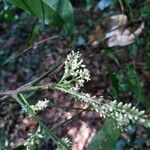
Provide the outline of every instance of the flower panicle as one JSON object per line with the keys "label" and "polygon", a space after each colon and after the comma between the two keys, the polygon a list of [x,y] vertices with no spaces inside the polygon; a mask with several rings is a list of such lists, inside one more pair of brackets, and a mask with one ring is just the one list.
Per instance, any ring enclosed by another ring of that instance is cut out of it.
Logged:
{"label": "flower panicle", "polygon": [[145,115],[145,111],[141,111],[130,103],[128,104],[124,104],[121,102],[118,103],[115,99],[114,101],[113,101],[108,104],[104,104],[103,107],[103,111],[104,111],[106,116],[114,118],[118,123],[118,126],[123,127],[123,126],[127,126],[130,123],[134,123],[132,124],[138,123],[145,126],[145,124],[147,116]]}
{"label": "flower panicle", "polygon": [[143,110],[141,111],[130,103],[128,105],[127,103],[123,104],[122,102],[117,102],[117,100],[115,100],[109,103],[105,103],[104,100],[103,96],[101,96],[98,98],[94,97],[96,96],[91,96],[87,93],[82,93],[82,98],[80,95],[79,99],[83,99],[81,101],[91,105],[93,109],[94,110],[98,112],[100,116],[101,117],[105,118],[108,117],[112,118],[116,121],[117,127],[123,129],[123,127],[125,127],[130,123],[136,124],[137,123],[146,127],[150,127],[150,120],[147,119],[147,115],[145,115],[145,111]]}
{"label": "flower panicle", "polygon": [[88,69],[87,70],[86,65],[83,64],[83,59],[81,59],[81,55],[78,50],[78,52],[71,51],[71,53],[67,55],[67,58],[65,62],[64,61],[65,67],[64,66],[65,71],[64,69],[64,74],[62,78],[59,83],[59,85],[66,85],[68,87],[69,85],[71,89],[72,87],[72,90],[77,91],[82,87],[84,86],[85,82],[89,81],[90,79],[90,73]]}
{"label": "flower panicle", "polygon": [[43,100],[39,100],[35,105],[31,105],[31,109],[36,113],[39,111],[41,111],[45,109],[48,105],[49,104],[49,100],[45,99]]}
{"label": "flower panicle", "polygon": [[35,133],[29,133],[28,136],[29,136],[25,143],[24,142],[24,147],[25,145],[27,150],[31,150],[34,149],[35,146],[39,144],[41,138],[42,139],[43,138],[42,131],[41,132],[41,127],[39,126],[36,131]]}
{"label": "flower panicle", "polygon": [[72,51],[67,57],[66,61],[65,62],[65,69],[64,74],[60,82],[56,85],[57,89],[70,94],[74,97],[78,99],[82,102],[86,103],[91,106],[91,108],[99,113],[101,117],[105,117],[103,118],[109,117],[115,120],[117,125],[117,127],[122,129],[130,123],[138,123],[146,127],[150,127],[150,120],[148,120],[146,114],[145,116],[145,111],[141,111],[130,103],[128,105],[127,103],[123,104],[122,102],[118,102],[115,100],[109,103],[105,102],[103,97],[102,96],[98,98],[96,96],[92,96],[88,93],[79,92],[79,89],[84,86],[85,82],[89,81],[90,79],[90,74],[88,70],[84,64],[83,65],[83,61],[81,58],[81,53]]}

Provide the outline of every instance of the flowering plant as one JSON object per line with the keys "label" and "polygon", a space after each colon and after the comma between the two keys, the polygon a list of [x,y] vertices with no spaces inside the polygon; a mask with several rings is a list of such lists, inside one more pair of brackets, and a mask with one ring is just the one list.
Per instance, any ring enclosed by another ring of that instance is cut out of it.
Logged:
{"label": "flowering plant", "polygon": [[117,100],[111,101],[110,103],[106,103],[102,96],[98,98],[87,93],[79,92],[80,88],[84,86],[84,83],[90,80],[90,74],[88,70],[84,64],[83,65],[83,61],[81,58],[81,53],[72,51],[67,57],[66,62],[65,60],[64,74],[61,79],[59,83],[55,86],[55,88],[63,92],[65,92],[70,94],[74,97],[78,99],[79,101],[84,102],[90,105],[92,109],[98,112],[100,116],[105,118],[107,117],[111,118],[115,120],[118,128],[123,129],[123,127],[125,127],[130,123],[137,123],[142,125],[146,127],[150,127],[150,122],[147,118],[147,115],[145,115],[145,111],[141,111],[130,103],[128,104],[124,104],[121,102],[117,102]]}
{"label": "flowering plant", "polygon": [[[31,133],[25,144],[26,148],[29,149],[33,149],[35,145],[39,143],[40,139],[45,137],[47,137],[43,135],[46,135],[52,139],[57,145],[60,149],[64,148],[68,150],[70,150],[70,144],[68,144],[68,141],[59,138],[43,123],[37,115],[38,111],[42,111],[43,110],[50,104],[49,100],[45,99],[44,101],[39,100],[36,105],[30,105],[27,101],[25,97],[20,93],[34,90],[49,89],[58,90],[62,92],[70,94],[73,97],[80,102],[85,103],[89,106],[88,108],[95,111],[99,114],[100,117],[109,118],[114,121],[113,122],[114,128],[118,128],[118,129],[123,131],[130,123],[143,125],[145,127],[150,128],[150,121],[145,113],[145,111],[141,111],[130,103],[128,105],[127,103],[123,104],[122,102],[117,102],[117,100],[109,101],[111,102],[107,103],[106,102],[102,95],[101,97],[92,96],[88,93],[85,93],[81,91],[81,87],[83,87],[85,83],[89,81],[90,79],[90,73],[89,71],[83,63],[83,60],[80,53],[72,51],[67,57],[67,58],[64,63],[65,64],[64,69],[64,73],[62,77],[58,83],[54,84],[49,83],[45,85],[37,86],[25,86],[21,87],[16,90],[8,91],[0,93],[1,95],[5,94],[4,95],[8,94],[9,95],[17,101],[28,114],[38,122],[39,126],[36,132]],[[44,131],[41,135],[41,128]]]}

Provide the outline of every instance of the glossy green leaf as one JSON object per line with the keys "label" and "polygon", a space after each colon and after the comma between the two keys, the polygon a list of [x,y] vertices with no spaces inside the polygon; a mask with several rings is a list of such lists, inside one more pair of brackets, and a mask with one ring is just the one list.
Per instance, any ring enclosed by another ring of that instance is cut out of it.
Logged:
{"label": "glossy green leaf", "polygon": [[108,118],[102,127],[96,134],[93,139],[88,150],[113,150],[115,149],[115,145],[116,141],[119,137],[121,134],[121,130],[117,128],[116,127],[114,121],[110,119],[109,120]]}
{"label": "glossy green leaf", "polygon": [[63,26],[69,33],[73,28],[74,22],[73,9],[71,4],[69,0],[7,0],[11,3],[20,8],[33,15],[39,19],[43,20],[46,24],[54,24],[58,26]]}

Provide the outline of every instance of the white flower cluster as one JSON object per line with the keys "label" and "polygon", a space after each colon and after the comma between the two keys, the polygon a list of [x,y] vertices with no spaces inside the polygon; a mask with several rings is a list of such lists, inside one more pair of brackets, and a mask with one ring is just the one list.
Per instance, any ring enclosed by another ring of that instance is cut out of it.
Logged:
{"label": "white flower cluster", "polygon": [[42,140],[43,136],[41,133],[41,129],[39,126],[37,130],[35,133],[29,133],[28,135],[29,137],[24,144],[25,147],[26,145],[26,150],[32,150],[36,148],[36,145],[38,145],[40,141],[41,138]]}
{"label": "white flower cluster", "polygon": [[44,102],[43,100],[40,100],[36,103],[38,104],[32,105],[31,106],[32,110],[36,113],[36,112],[44,110],[48,105],[49,104],[49,100],[45,99],[44,98]]}
{"label": "white flower cluster", "polygon": [[82,99],[82,101],[87,103],[91,105],[95,111],[96,111],[100,114],[100,118],[101,117],[107,118],[106,117],[112,118],[116,121],[117,125],[117,127],[122,129],[122,128],[127,126],[130,123],[136,124],[137,123],[146,127],[149,127],[150,129],[150,120],[147,119],[147,115],[145,115],[145,111],[141,111],[130,103],[128,104],[124,104],[121,102],[118,103],[117,100],[115,100],[109,103],[104,103],[103,95],[102,97],[97,98],[94,96],[92,97],[88,94],[81,93],[81,96],[78,92],[79,97],[77,98]]}
{"label": "white flower cluster", "polygon": [[88,69],[86,69],[86,67],[83,63],[83,59],[81,59],[81,55],[78,50],[78,52],[76,52],[72,51],[68,56],[67,54],[67,58],[65,62],[65,67],[64,67],[65,69],[64,74],[62,78],[59,83],[59,84],[63,84],[67,85],[71,88],[73,89],[71,90],[77,91],[82,87],[84,86],[84,83],[90,80],[90,74]]}
{"label": "white flower cluster", "polygon": [[85,93],[79,92],[79,89],[83,86],[85,82],[90,80],[90,74],[88,70],[86,69],[82,59],[81,58],[81,53],[72,51],[67,57],[66,61],[65,62],[65,69],[64,74],[62,78],[55,88],[63,92],[71,94],[74,97],[80,100],[81,101],[86,103],[91,106],[92,109],[96,111],[100,114],[100,116],[105,118],[107,117],[112,118],[116,121],[117,127],[122,129],[130,123],[138,123],[146,127],[150,127],[150,120],[148,120],[146,115],[144,111],[139,111],[136,107],[131,105],[131,103],[127,104],[128,103],[124,104],[121,102],[119,103],[115,100],[109,103],[105,102],[102,96],[98,98],[87,93]]}
{"label": "white flower cluster", "polygon": [[105,117],[113,118],[116,122],[118,128],[123,129],[123,127],[125,127],[130,123],[136,124],[137,123],[146,127],[149,127],[150,129],[150,120],[148,120],[146,114],[145,116],[145,111],[141,111],[130,103],[128,104],[124,104],[121,102],[119,102],[119,103],[115,100],[109,103],[105,103],[103,96],[101,96],[98,98],[97,98],[94,96],[90,96],[90,94],[80,92],[82,93],[77,93],[75,97],[88,104],[91,106],[92,106],[93,110],[97,111],[100,115],[100,117],[102,117],[107,118]]}
{"label": "white flower cluster", "polygon": [[114,101],[113,101],[108,104],[104,104],[101,108],[101,112],[102,116],[107,117],[105,116],[110,117],[116,120],[119,128],[120,127],[126,126],[130,123],[134,123],[132,124],[138,123],[142,125],[144,125],[144,124],[146,120],[145,118],[148,116],[144,115],[145,113],[145,111],[139,111],[139,109],[134,106],[131,105],[131,103],[127,104],[128,103],[124,104],[122,102],[118,103],[117,102],[115,99]]}

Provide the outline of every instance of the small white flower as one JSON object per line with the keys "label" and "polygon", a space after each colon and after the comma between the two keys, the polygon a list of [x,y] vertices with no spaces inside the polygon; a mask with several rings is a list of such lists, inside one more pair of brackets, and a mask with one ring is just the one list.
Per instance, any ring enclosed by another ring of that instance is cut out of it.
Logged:
{"label": "small white flower", "polygon": [[25,143],[24,142],[24,147],[25,145],[27,150],[32,150],[35,145],[38,144],[39,144],[41,138],[42,140],[43,136],[41,133],[41,129],[39,126],[37,130],[35,133],[29,133],[28,136],[29,136]]}
{"label": "small white flower", "polygon": [[[66,61],[65,62],[65,67],[64,67],[65,69],[64,74],[62,78],[59,83],[60,84],[64,84],[62,85],[66,84],[66,85],[70,84],[70,86],[74,91],[78,91],[80,88],[84,86],[84,83],[90,80],[90,74],[89,70],[84,67],[86,67],[83,63],[83,59],[81,59],[81,54],[78,52],[76,52],[72,51],[67,57]],[[68,82],[69,77],[71,77],[69,81]]]}
{"label": "small white flower", "polygon": [[113,118],[116,122],[117,127],[123,129],[123,127],[130,123],[130,122],[135,123],[140,123],[141,125],[150,126],[150,122],[146,122],[146,118],[144,114],[144,111],[139,111],[135,106],[133,107],[131,103],[127,104],[123,104],[122,102],[118,103],[117,100],[115,100],[109,103],[105,103],[104,99],[103,97],[97,98],[94,96],[89,95],[91,94],[79,92],[80,88],[84,86],[85,82],[89,81],[90,79],[90,73],[89,71],[83,63],[83,61],[81,58],[81,54],[78,52],[76,52],[72,51],[67,57],[66,61],[65,62],[65,69],[64,74],[62,78],[58,84],[56,86],[63,90],[67,91],[75,97],[86,103],[91,106],[95,111],[99,112],[100,116],[105,118],[106,117]]}
{"label": "small white flower", "polygon": [[44,101],[40,100],[36,103],[38,104],[32,105],[31,106],[32,110],[35,112],[37,112],[43,110],[48,106],[49,100],[45,99]]}

